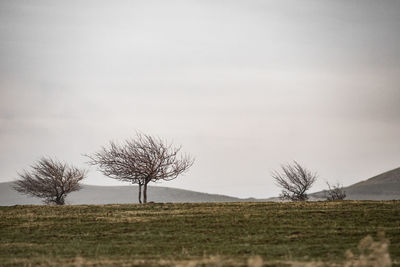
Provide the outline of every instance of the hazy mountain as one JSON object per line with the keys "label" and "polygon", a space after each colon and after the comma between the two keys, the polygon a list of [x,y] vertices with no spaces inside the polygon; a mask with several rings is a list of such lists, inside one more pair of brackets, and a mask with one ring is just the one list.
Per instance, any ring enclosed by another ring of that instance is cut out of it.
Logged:
{"label": "hazy mountain", "polygon": [[[81,190],[73,193],[69,194],[66,200],[67,204],[100,204],[123,203],[138,203],[137,198],[138,190],[137,186],[105,186],[83,185]],[[242,199],[221,195],[203,193],[192,191],[165,187],[151,186],[148,189],[148,201],[161,202],[222,202],[245,201]],[[35,204],[40,204],[43,202],[40,199],[29,197],[16,192],[12,187],[12,182],[8,182],[4,183],[0,183],[0,206],[12,205]]]}
{"label": "hazy mountain", "polygon": [[[355,200],[387,200],[400,199],[400,168],[399,168],[380,174],[364,181],[359,182],[350,186],[344,188],[347,196],[346,199]],[[322,191],[310,195],[313,197],[324,197],[324,192]]]}

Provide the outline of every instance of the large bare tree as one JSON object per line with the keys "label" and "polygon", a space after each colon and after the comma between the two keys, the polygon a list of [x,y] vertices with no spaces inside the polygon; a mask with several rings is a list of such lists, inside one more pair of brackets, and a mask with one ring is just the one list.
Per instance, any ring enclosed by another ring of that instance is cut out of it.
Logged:
{"label": "large bare tree", "polygon": [[44,202],[48,204],[64,205],[66,196],[72,192],[80,189],[80,181],[85,178],[86,171],[82,170],[61,162],[48,158],[42,158],[32,166],[30,171],[24,170],[22,173],[18,173],[19,179],[14,184],[14,189],[21,193],[44,199]]}
{"label": "large bare tree", "polygon": [[186,154],[181,154],[181,147],[175,147],[162,139],[145,134],[137,133],[135,138],[126,140],[121,144],[116,143],[111,141],[108,147],[102,147],[101,150],[91,155],[87,155],[90,159],[89,164],[98,166],[100,171],[105,175],[111,178],[123,181],[127,181],[138,185],[139,189],[138,198],[140,203],[142,203],[142,190],[143,192],[143,203],[147,203],[147,183],[162,180],[168,181],[174,179],[179,175],[187,171],[192,165],[194,161],[190,155]]}
{"label": "large bare tree", "polygon": [[307,191],[308,191],[316,180],[317,175],[308,170],[295,161],[293,164],[282,165],[282,172],[273,171],[272,176],[274,178],[276,183],[282,188],[282,192],[280,196],[282,200],[299,201],[304,201],[308,199]]}

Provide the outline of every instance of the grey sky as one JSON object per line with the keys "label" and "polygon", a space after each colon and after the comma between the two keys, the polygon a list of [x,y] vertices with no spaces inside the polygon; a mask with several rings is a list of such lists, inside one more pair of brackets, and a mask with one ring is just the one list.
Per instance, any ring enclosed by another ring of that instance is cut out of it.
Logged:
{"label": "grey sky", "polygon": [[[16,179],[16,171],[21,170],[43,155],[50,155],[83,167],[86,160],[80,154],[93,152],[110,140],[120,140],[131,137],[137,130],[174,140],[197,158],[196,163],[187,175],[162,185],[237,196],[269,197],[280,193],[270,177],[270,171],[294,159],[319,173],[320,179],[313,190],[323,189],[325,181],[350,184],[400,165],[400,1],[117,1],[38,1],[0,0],[0,182]],[[117,184],[92,168],[85,183],[96,184]]]}

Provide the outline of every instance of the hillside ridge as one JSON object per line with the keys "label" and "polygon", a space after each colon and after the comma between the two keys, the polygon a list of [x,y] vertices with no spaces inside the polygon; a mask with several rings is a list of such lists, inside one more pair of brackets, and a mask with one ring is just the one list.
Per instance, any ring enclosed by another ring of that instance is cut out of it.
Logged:
{"label": "hillside ridge", "polygon": [[[70,193],[65,202],[73,205],[78,204],[130,204],[138,203],[137,196],[138,187],[133,185],[119,186],[107,186],[82,184],[82,189],[78,191]],[[159,202],[230,202],[245,201],[242,199],[225,195],[205,193],[182,189],[157,186],[148,186],[148,201]],[[13,182],[4,182],[0,184],[0,206],[31,204],[43,204],[40,199],[27,196],[16,192],[12,187]]]}
{"label": "hillside ridge", "polygon": [[[374,176],[370,178],[356,183],[346,187],[344,187],[347,196],[346,199],[351,200],[393,200],[400,199],[400,168],[396,168],[391,170],[390,170]],[[325,191],[321,191],[310,194],[310,196],[320,199],[323,199],[325,196]]]}
{"label": "hillside ridge", "polygon": [[[347,195],[346,199],[351,200],[391,200],[400,199],[400,168],[396,168],[391,170],[377,175],[344,188]],[[81,190],[70,194],[66,200],[68,204],[129,204],[138,203],[137,198],[137,186],[130,185],[114,186],[88,185],[83,183]],[[149,197],[148,201],[159,202],[171,202],[175,203],[186,202],[242,202],[279,201],[279,198],[275,197],[266,199],[246,198],[244,199],[225,195],[205,193],[183,189],[158,186],[150,186],[148,189]],[[0,185],[0,206],[32,204],[43,204],[40,199],[30,197],[16,192],[12,187],[12,182],[2,182]],[[311,200],[325,200],[325,191],[320,191],[310,194]]]}

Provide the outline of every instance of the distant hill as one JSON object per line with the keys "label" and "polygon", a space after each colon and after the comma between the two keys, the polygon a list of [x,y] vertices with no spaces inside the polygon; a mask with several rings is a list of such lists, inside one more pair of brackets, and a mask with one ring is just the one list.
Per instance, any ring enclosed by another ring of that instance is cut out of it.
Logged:
{"label": "distant hill", "polygon": [[[347,195],[346,199],[353,200],[389,200],[400,199],[400,168],[399,168],[380,174],[364,181],[359,182],[350,186],[344,188]],[[324,197],[324,192],[318,192],[310,195],[313,197],[320,198]]]}
{"label": "distant hill", "polygon": [[[352,185],[345,188],[348,200],[387,200],[400,199],[400,167]],[[137,186],[105,186],[83,185],[81,190],[70,194],[67,199],[67,204],[109,204],[138,203],[137,198]],[[238,202],[249,201],[253,202],[257,201],[279,201],[279,198],[275,197],[266,199],[257,199],[253,198],[243,199],[222,195],[202,193],[193,191],[166,187],[150,186],[148,189],[148,201],[161,202]],[[21,194],[12,189],[12,182],[0,183],[0,206],[31,204],[42,204],[40,199],[29,197]],[[310,200],[321,200],[325,199],[325,193],[322,191],[310,194]]]}
{"label": "distant hill", "polygon": [[[67,204],[109,204],[138,203],[137,199],[138,187],[136,186],[105,186],[83,185],[81,190],[73,193],[69,194],[66,200]],[[192,191],[165,187],[151,186],[148,189],[148,201],[161,202],[228,202],[245,201],[245,200],[233,197],[221,195],[203,193]],[[31,204],[42,204],[42,200],[23,195],[12,189],[12,182],[6,182],[4,183],[0,183],[0,206]]]}

